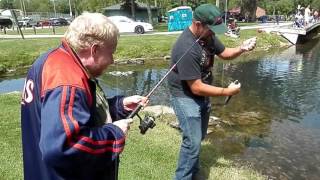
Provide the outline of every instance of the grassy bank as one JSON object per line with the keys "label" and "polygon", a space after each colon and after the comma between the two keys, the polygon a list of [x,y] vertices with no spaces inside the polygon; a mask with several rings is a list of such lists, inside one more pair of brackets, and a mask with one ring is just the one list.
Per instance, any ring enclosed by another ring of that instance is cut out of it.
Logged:
{"label": "grassy bank", "polygon": [[[180,137],[179,132],[166,125],[165,121],[160,118],[157,122],[157,126],[146,133],[146,135],[141,135],[138,131],[138,121],[135,121],[128,136],[125,149],[121,156],[119,179],[124,180],[138,179],[141,180],[163,180],[172,179],[174,172],[179,149]],[[1,179],[12,180],[23,179],[21,142],[20,115],[20,94],[4,94],[0,95],[0,125],[0,148],[2,152],[0,156],[1,163],[0,168]],[[224,157],[216,151],[214,146],[207,141],[202,144],[201,165],[203,173],[207,179],[222,180],[233,180],[244,179],[248,180],[261,179],[267,179],[249,167],[239,166],[231,160]]]}
{"label": "grassy bank", "polygon": [[[32,28],[28,28],[22,27],[21,30],[24,35],[40,35],[51,34],[49,35],[58,34],[64,34],[65,30],[66,32],[67,27],[61,26],[63,27],[56,26],[53,28],[52,26],[48,27],[47,26],[42,28],[40,27],[38,27],[34,29]],[[15,29],[7,29],[6,32],[7,35],[20,35],[20,34],[17,28],[15,26]],[[3,30],[1,32],[0,30],[0,34],[3,35],[5,34]]]}
{"label": "grassy bank", "polygon": [[[49,49],[56,47],[60,42],[60,38],[55,38],[49,39],[28,39],[24,40],[18,39],[12,40],[1,40],[0,47],[0,75],[6,72],[22,67],[31,65],[35,58]],[[121,36],[119,42],[117,50],[115,54],[115,59],[119,60],[135,58],[160,58],[170,55],[171,48],[179,35],[149,35],[145,36]],[[239,46],[242,41],[248,38],[255,36],[258,38],[256,51],[264,51],[271,48],[278,48],[284,45],[286,41],[280,37],[275,35],[263,33],[259,33],[255,30],[246,30],[241,32],[241,37],[238,39],[227,37],[223,35],[219,35],[219,37],[224,44],[228,47],[234,47]]]}

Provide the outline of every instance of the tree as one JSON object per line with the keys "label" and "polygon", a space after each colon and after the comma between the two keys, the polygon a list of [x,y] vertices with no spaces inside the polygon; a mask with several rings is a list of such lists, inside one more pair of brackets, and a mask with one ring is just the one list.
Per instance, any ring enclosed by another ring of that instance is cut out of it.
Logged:
{"label": "tree", "polygon": [[320,0],[313,0],[311,4],[311,7],[319,12],[320,8]]}
{"label": "tree", "polygon": [[148,17],[149,23],[153,24],[152,23],[152,13],[151,9],[150,0],[147,0],[147,7]]}
{"label": "tree", "polygon": [[14,8],[13,5],[13,0],[2,0],[4,1],[0,1],[0,8],[3,9],[13,9]]}
{"label": "tree", "polygon": [[245,17],[246,17],[249,22],[254,22],[256,19],[257,0],[242,0],[241,9],[241,14]]}
{"label": "tree", "polygon": [[135,9],[137,5],[136,4],[135,0],[122,0],[124,3],[122,6],[123,9],[128,9],[126,10],[130,9],[131,13],[131,18],[135,20],[136,19],[135,14]]}
{"label": "tree", "polygon": [[135,6],[136,8],[135,0],[130,0],[131,8],[132,18],[135,19]]}
{"label": "tree", "polygon": [[294,3],[293,5],[292,0],[281,0],[279,1],[275,4],[275,8],[276,6],[275,10],[278,12],[280,12],[280,14],[287,15],[288,15],[294,12],[295,10]]}

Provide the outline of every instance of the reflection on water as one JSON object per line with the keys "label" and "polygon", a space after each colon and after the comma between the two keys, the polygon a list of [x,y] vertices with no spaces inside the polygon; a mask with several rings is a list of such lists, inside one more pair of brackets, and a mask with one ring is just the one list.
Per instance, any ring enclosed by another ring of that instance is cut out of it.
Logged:
{"label": "reflection on water", "polygon": [[[280,54],[275,54],[259,60],[241,64],[233,64],[229,67],[224,69],[225,73],[242,82],[242,87],[241,94],[233,98],[233,102],[227,107],[215,107],[213,111],[216,116],[220,117],[226,121],[232,122],[232,125],[225,125],[223,129],[224,133],[217,131],[210,136],[212,141],[220,149],[228,155],[235,157],[240,163],[249,163],[265,174],[276,179],[317,179],[320,175],[320,155],[318,154],[320,147],[320,122],[319,118],[320,112],[320,75],[319,71],[320,59],[320,43],[315,44],[311,44],[301,47],[292,47]],[[230,139],[233,140],[230,144]]]}
{"label": "reflection on water", "polygon": [[[220,106],[214,105],[223,102],[224,98],[212,98],[212,115],[219,117],[222,121],[221,126],[213,128],[213,133],[208,136],[209,140],[227,157],[244,164],[250,164],[259,171],[273,179],[318,179],[320,175],[320,156],[319,152],[320,146],[320,95],[320,42],[307,44],[303,46],[294,46],[280,53],[274,53],[262,58],[256,58],[249,61],[240,59],[235,62],[223,64],[217,60],[214,71],[215,84],[227,86],[228,82],[236,79],[240,81],[242,85],[241,93],[233,98],[227,106]],[[122,67],[113,66],[107,71],[134,71],[131,76],[113,76],[107,73],[99,79],[109,96],[123,94],[130,95],[137,94],[146,95],[164,75],[167,70],[167,64],[159,60],[145,65],[134,65]],[[165,81],[155,92],[151,98],[150,103],[168,105],[168,93]],[[0,93],[4,87],[8,88],[14,83],[20,84],[22,90],[23,80],[19,79],[8,84],[4,81],[0,82]]]}

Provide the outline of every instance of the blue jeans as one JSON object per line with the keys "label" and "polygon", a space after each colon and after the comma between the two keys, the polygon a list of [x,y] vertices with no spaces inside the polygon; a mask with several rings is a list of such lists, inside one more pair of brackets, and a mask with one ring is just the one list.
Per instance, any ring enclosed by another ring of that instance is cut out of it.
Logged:
{"label": "blue jeans", "polygon": [[180,127],[182,131],[182,142],[180,150],[179,158],[175,176],[175,180],[191,180],[195,174],[199,172],[200,166],[199,159],[201,143],[205,136],[207,131],[210,112],[211,106],[209,98],[206,98],[203,100],[194,99],[186,97],[177,97],[171,96],[171,103],[178,119]]}

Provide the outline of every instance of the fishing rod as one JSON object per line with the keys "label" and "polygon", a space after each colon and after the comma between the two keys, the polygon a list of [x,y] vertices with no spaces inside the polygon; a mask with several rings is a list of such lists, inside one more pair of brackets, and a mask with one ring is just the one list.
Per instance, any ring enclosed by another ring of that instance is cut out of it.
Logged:
{"label": "fishing rod", "polygon": [[[145,133],[149,128],[153,128],[156,124],[155,123],[155,118],[151,116],[144,116],[146,117],[142,120],[138,113],[140,111],[143,106],[144,105],[138,104],[138,106],[131,112],[127,118],[133,118],[136,114],[139,119],[140,119],[140,123],[139,127],[140,131],[141,134],[145,134]],[[154,92],[162,83],[165,79],[173,70],[187,53],[192,49],[194,45],[198,43],[198,41],[202,38],[205,33],[206,35],[206,32],[207,31],[203,32],[199,38],[194,42],[193,43],[177,61],[176,63],[172,65],[172,66],[160,80],[145,97],[147,98],[145,99],[149,99],[150,97]],[[224,105],[228,104],[232,96],[228,96],[225,101]],[[238,81],[233,82],[236,83],[238,83]]]}
{"label": "fishing rod", "polygon": [[[141,134],[145,134],[145,133],[149,128],[153,128],[156,124],[154,123],[155,119],[155,118],[151,116],[146,116],[142,121],[142,119],[138,114],[138,113],[141,109],[144,106],[140,104],[138,104],[138,105],[131,113],[127,118],[133,118],[136,114],[140,120],[140,124],[139,127]],[[198,43],[198,42],[202,37],[204,33],[189,47],[189,48],[177,61],[176,63],[172,65],[172,66],[166,73],[152,89],[145,97],[147,98],[145,99],[149,99],[150,97],[155,91],[162,83],[171,72],[175,69],[178,64],[188,52],[192,49],[194,45]]]}

